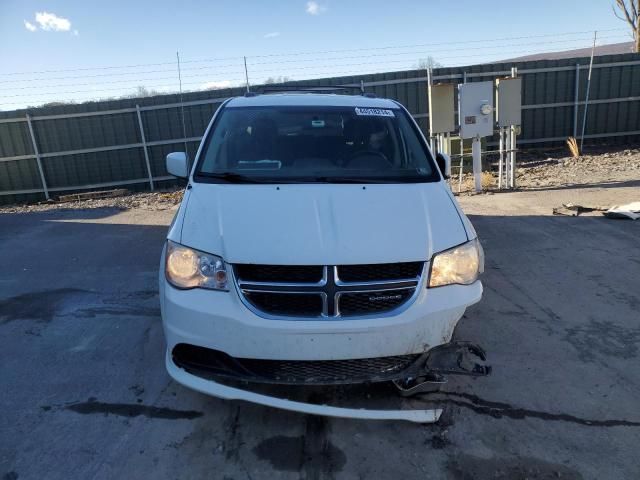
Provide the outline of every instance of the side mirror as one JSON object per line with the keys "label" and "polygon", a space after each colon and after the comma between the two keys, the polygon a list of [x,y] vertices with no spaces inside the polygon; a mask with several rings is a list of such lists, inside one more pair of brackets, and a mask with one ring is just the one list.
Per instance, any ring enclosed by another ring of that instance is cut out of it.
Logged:
{"label": "side mirror", "polygon": [[451,174],[451,161],[449,155],[439,152],[436,156],[436,162],[444,179],[450,178]]}
{"label": "side mirror", "polygon": [[185,152],[173,152],[168,154],[166,158],[166,167],[169,174],[179,178],[187,178],[188,176],[187,157]]}

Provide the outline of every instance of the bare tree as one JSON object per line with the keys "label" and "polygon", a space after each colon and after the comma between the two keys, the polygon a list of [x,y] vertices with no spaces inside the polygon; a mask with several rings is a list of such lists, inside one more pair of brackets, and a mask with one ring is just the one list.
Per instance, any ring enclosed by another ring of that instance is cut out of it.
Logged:
{"label": "bare tree", "polygon": [[271,77],[267,78],[264,82],[264,84],[276,84],[285,83],[292,80],[290,77],[284,76],[279,76],[275,77]]}
{"label": "bare tree", "polygon": [[140,98],[158,95],[162,94],[156,90],[148,88],[144,86],[138,86],[134,93],[125,94],[119,97],[119,98],[123,99]]}
{"label": "bare tree", "polygon": [[640,0],[615,0],[615,3],[612,7],[616,16],[627,23],[631,28],[634,41],[634,52],[640,53]]}
{"label": "bare tree", "polygon": [[440,63],[441,62],[436,61],[434,57],[430,56],[429,56],[425,59],[423,58],[418,61],[417,65],[416,65],[418,69],[423,69],[425,70],[429,69],[440,68],[444,66]]}

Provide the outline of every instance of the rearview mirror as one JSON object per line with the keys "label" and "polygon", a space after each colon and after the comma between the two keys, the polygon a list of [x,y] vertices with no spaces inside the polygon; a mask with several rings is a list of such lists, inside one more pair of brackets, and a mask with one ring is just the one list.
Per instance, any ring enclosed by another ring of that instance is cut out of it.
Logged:
{"label": "rearview mirror", "polygon": [[166,158],[166,167],[169,174],[179,178],[188,178],[187,157],[185,152],[173,152],[168,154]]}
{"label": "rearview mirror", "polygon": [[444,179],[450,178],[451,174],[451,161],[449,155],[439,152],[436,156],[436,162]]}

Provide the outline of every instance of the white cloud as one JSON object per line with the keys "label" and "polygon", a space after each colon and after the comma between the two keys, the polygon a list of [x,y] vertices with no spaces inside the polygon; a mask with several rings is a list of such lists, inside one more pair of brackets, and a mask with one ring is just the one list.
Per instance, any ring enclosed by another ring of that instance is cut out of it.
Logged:
{"label": "white cloud", "polygon": [[202,90],[211,90],[218,89],[227,88],[231,86],[231,82],[228,80],[223,80],[221,81],[212,81],[204,83],[200,86],[201,91]]}
{"label": "white cloud", "polygon": [[69,31],[71,27],[71,21],[65,18],[60,17],[53,13],[45,12],[36,12],[35,17],[36,22],[39,24],[41,29],[47,31]]}
{"label": "white cloud", "polygon": [[25,20],[24,21],[24,25],[27,30],[33,32],[37,30],[37,27],[31,23]]}
{"label": "white cloud", "polygon": [[311,15],[318,15],[322,13],[326,10],[325,6],[321,5],[317,2],[312,0],[313,1],[308,1],[306,5],[306,12]]}
{"label": "white cloud", "polygon": [[271,38],[275,38],[279,36],[280,36],[280,32],[271,32],[266,34],[265,33],[264,38],[267,39]]}

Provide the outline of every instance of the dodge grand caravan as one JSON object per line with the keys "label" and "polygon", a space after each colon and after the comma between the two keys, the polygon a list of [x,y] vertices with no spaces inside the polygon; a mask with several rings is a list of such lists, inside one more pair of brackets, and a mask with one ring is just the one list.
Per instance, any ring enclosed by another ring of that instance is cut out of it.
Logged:
{"label": "dodge grand caravan", "polygon": [[[340,407],[293,400],[260,392],[259,385],[321,385],[393,382],[405,392],[416,386],[415,378],[439,379],[438,368],[429,364],[435,353],[450,350],[455,357],[464,346],[451,341],[453,331],[468,306],[479,301],[482,293],[483,252],[474,229],[457,204],[444,179],[449,159],[440,153],[435,159],[415,121],[403,106],[394,101],[366,96],[308,93],[248,95],[226,101],[212,117],[190,169],[184,152],[173,153],[167,156],[167,171],[188,181],[183,200],[171,226],[162,255],[159,281],[163,324],[167,342],[166,367],[176,381],[197,391],[227,399],[239,399],[301,412],[348,417],[437,421],[441,410],[376,410]],[[459,355],[448,373],[461,370]]]}

